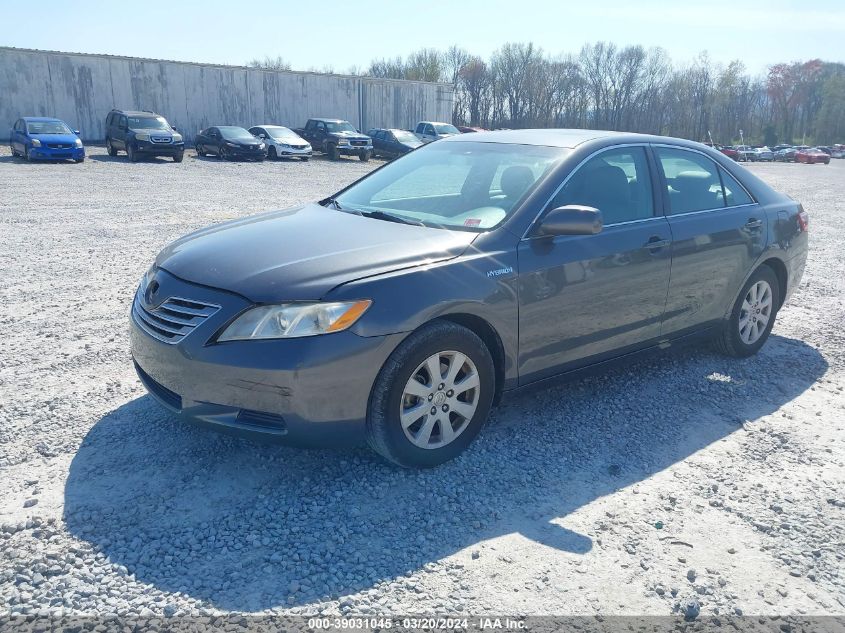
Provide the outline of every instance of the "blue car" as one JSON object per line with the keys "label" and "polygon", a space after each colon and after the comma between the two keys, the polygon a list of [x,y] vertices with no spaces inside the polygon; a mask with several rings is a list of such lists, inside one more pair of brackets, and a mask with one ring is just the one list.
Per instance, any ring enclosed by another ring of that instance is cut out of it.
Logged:
{"label": "blue car", "polygon": [[58,119],[43,117],[24,117],[16,121],[10,133],[10,146],[13,156],[20,156],[27,160],[54,160],[71,159],[78,163],[84,162],[85,156],[85,151],[78,131],[73,130],[64,122]]}

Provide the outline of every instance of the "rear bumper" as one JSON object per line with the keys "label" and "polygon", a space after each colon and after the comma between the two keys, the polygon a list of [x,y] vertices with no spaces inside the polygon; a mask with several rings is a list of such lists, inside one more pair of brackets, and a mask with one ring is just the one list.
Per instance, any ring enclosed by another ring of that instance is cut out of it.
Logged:
{"label": "rear bumper", "polygon": [[34,147],[30,149],[29,154],[30,158],[36,160],[64,160],[68,159],[79,160],[85,158],[85,151],[83,147],[77,148],[68,148],[56,149],[43,147]]}
{"label": "rear bumper", "polygon": [[176,344],[169,344],[156,339],[139,326],[135,316],[131,317],[131,351],[140,380],[153,397],[183,420],[232,434],[302,446],[345,446],[362,444],[365,439],[365,422],[370,391],[380,368],[403,336],[361,337],[349,331],[321,336],[284,340],[243,341],[209,344],[209,340],[233,317],[252,304],[238,296],[186,283],[160,270],[157,277],[164,296],[179,296],[221,305],[219,311]]}
{"label": "rear bumper", "polygon": [[[785,262],[787,270],[787,286],[785,296],[782,303],[785,304],[791,297],[800,284],[806,264],[808,253],[805,240],[804,245],[801,251]],[[806,241],[806,233],[804,233],[804,238]]]}

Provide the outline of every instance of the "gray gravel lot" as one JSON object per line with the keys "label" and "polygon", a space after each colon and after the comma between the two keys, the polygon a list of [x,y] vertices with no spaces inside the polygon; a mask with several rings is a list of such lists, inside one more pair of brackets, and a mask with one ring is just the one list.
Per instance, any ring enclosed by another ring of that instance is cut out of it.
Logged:
{"label": "gray gravel lot", "polygon": [[811,257],[800,289],[778,317],[773,336],[758,356],[744,360],[725,359],[702,347],[676,351],[609,374],[515,395],[504,402],[468,453],[454,462],[426,473],[396,470],[366,450],[310,451],[259,445],[180,425],[146,395],[133,373],[127,343],[129,304],[139,278],[166,242],[204,225],[325,196],[380,164],[315,159],[309,163],[225,163],[188,154],[181,165],[162,160],[133,164],[93,147],[85,164],[25,164],[3,149],[0,161],[0,614],[44,611],[145,616],[226,612],[359,613],[665,614],[701,610],[701,614],[845,614],[845,162],[822,165],[770,164],[749,167],[777,188],[802,201],[811,215]]}

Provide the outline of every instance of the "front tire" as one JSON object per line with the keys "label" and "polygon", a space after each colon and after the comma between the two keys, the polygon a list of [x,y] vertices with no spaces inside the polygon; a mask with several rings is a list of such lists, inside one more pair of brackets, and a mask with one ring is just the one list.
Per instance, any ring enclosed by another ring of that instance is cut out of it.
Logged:
{"label": "front tire", "polygon": [[743,287],[733,307],[729,317],[715,341],[716,349],[725,355],[741,358],[750,356],[758,352],[770,335],[780,303],[780,286],[776,275],[770,267],[763,265],[754,272]]}
{"label": "front tire", "polygon": [[179,152],[179,153],[173,155],[173,160],[175,163],[179,163],[183,162],[184,156],[184,152]]}
{"label": "front tire", "polygon": [[368,162],[370,160],[371,154],[369,151],[364,151],[359,154],[359,157],[360,161],[364,162]]}
{"label": "front tire", "polygon": [[401,343],[384,364],[374,384],[368,409],[367,436],[369,445],[386,459],[400,466],[412,468],[430,468],[451,460],[465,450],[479,432],[490,411],[495,389],[495,370],[490,352],[484,342],[470,330],[451,322],[438,320],[424,326]]}
{"label": "front tire", "polygon": [[126,149],[127,153],[128,160],[133,163],[138,162],[138,158],[137,154],[133,145],[128,144]]}
{"label": "front tire", "polygon": [[271,146],[268,151],[268,153],[267,158],[272,161],[274,161],[278,159],[278,155],[275,146]]}
{"label": "front tire", "polygon": [[204,157],[206,156],[206,152],[202,145],[196,145],[195,150],[196,148],[196,152],[199,157]]}
{"label": "front tire", "polygon": [[329,144],[327,148],[327,153],[331,161],[335,161],[339,160],[339,155],[338,151],[337,146],[333,144]]}

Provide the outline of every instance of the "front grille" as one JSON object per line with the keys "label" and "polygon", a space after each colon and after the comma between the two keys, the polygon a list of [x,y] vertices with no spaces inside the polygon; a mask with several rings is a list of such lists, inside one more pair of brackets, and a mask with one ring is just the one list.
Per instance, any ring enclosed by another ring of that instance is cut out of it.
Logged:
{"label": "front grille", "polygon": [[172,138],[170,137],[156,136],[151,136],[151,140],[153,143],[168,144],[172,142]]}
{"label": "front grille", "polygon": [[365,140],[352,140],[350,145],[357,146],[365,146],[369,143]]}
{"label": "front grille", "polygon": [[54,143],[49,143],[48,142],[47,147],[51,149],[68,149],[72,147],[70,144]]}
{"label": "front grille", "polygon": [[143,306],[142,290],[140,287],[133,303],[132,314],[136,324],[148,334],[154,338],[165,343],[174,344],[179,342],[207,319],[219,310],[220,306],[197,301],[174,297],[169,298],[157,307],[152,308]]}
{"label": "front grille", "polygon": [[149,392],[155,396],[167,406],[179,412],[182,407],[182,401],[181,396],[165,387],[156,381],[139,366],[136,361],[135,368],[137,373],[142,382]]}
{"label": "front grille", "polygon": [[306,145],[291,145],[292,148],[298,150],[303,150],[310,146]]}

